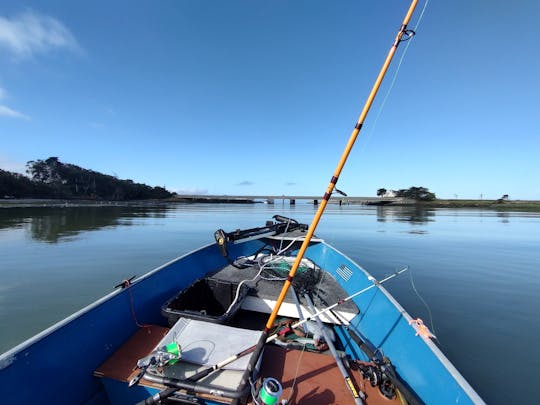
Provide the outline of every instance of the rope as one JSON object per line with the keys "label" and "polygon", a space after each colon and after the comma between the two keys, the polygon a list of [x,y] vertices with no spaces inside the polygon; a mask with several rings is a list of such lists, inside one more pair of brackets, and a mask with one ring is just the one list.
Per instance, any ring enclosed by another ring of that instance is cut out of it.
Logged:
{"label": "rope", "polygon": [[130,280],[126,279],[122,281],[122,285],[126,290],[127,288],[130,300],[130,307],[132,316],[135,323],[139,328],[146,328],[151,326],[151,325],[139,323],[135,312],[133,295],[131,289],[131,284]]}
{"label": "rope", "polygon": [[[266,269],[280,271],[278,270],[282,270],[279,266],[271,267],[270,264],[274,263],[286,256],[279,256],[285,252],[298,240],[302,238],[302,235],[291,240],[289,244],[284,248],[282,248],[283,239],[281,240],[280,247],[275,256],[271,254],[263,256],[259,259],[257,261],[260,267],[259,272],[251,279],[246,279],[241,281],[238,286],[236,290],[235,297],[225,313],[228,313],[233,307],[236,303],[239,297],[241,288],[244,283],[251,282],[255,281],[259,277],[266,280],[273,281],[283,281],[287,278],[273,277],[265,277],[261,276],[262,271]],[[290,223],[290,220],[287,224],[286,231]],[[255,255],[254,260],[256,257],[260,252]],[[267,262],[264,258],[268,258]]]}
{"label": "rope", "polygon": [[[288,230],[289,226],[291,222],[290,218],[287,222],[287,224],[284,232],[282,233],[285,234],[286,234]],[[283,237],[280,242],[279,248],[279,252],[283,252],[282,247],[284,239]]]}

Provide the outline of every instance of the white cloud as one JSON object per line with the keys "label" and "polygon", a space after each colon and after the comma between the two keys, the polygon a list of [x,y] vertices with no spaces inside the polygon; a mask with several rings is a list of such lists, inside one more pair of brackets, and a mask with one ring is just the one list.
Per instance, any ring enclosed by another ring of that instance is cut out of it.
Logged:
{"label": "white cloud", "polygon": [[59,49],[63,48],[75,51],[80,51],[80,48],[75,38],[66,26],[58,20],[52,17],[29,10],[11,18],[0,16],[0,47],[6,49],[10,52],[17,58],[26,58],[31,57],[36,54],[44,53],[54,49]]}
{"label": "white cloud", "polygon": [[[30,117],[5,105],[0,104],[0,117],[4,117],[15,118],[30,120]],[[1,86],[0,88],[0,101],[1,101],[7,98],[7,93]]]}
{"label": "white cloud", "polygon": [[22,113],[4,105],[0,105],[0,117],[18,118],[21,119],[29,120],[31,118],[30,117]]}

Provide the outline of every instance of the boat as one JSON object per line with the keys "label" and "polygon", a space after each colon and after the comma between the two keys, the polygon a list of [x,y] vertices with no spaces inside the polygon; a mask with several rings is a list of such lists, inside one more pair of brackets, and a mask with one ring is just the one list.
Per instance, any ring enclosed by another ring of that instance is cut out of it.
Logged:
{"label": "boat", "polygon": [[[0,391],[5,402],[36,403],[134,404],[159,402],[159,394],[171,395],[165,401],[201,404],[236,403],[277,403],[277,393],[281,403],[311,404],[350,403],[364,403],[459,404],[482,403],[481,399],[438,348],[421,323],[412,319],[383,286],[384,280],[376,280],[358,264],[320,238],[312,238],[301,263],[298,277],[286,296],[275,323],[275,339],[267,338],[262,346],[257,345],[264,324],[276,302],[276,296],[306,236],[308,225],[277,215],[263,226],[246,230],[216,231],[216,241],[171,261],[137,279],[123,281],[115,291],[0,356]],[[307,324],[320,330],[305,334],[302,326]],[[225,365],[217,365],[230,357],[236,360]],[[397,277],[401,269],[387,278]]]}
{"label": "boat", "polygon": [[0,397],[6,403],[129,404],[177,403],[192,404],[418,404],[483,404],[482,400],[434,343],[434,336],[420,319],[413,319],[386,290],[383,284],[407,270],[401,269],[378,281],[358,264],[316,235],[315,231],[334,190],[340,174],[398,44],[414,34],[406,28],[418,0],[413,0],[310,226],[277,214],[262,226],[228,231],[219,228],[214,234],[214,242],[175,259],[138,278],[123,280],[113,292],[17,346],[0,356]]}

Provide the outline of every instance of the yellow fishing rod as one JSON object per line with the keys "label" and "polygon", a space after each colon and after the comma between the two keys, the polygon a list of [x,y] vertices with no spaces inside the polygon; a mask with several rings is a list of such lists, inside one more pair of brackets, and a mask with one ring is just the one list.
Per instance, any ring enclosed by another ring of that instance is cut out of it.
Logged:
{"label": "yellow fishing rod", "polygon": [[377,93],[397,49],[400,43],[414,35],[413,31],[406,29],[419,0],[412,0],[406,15],[391,47],[369,95],[364,105],[363,109],[351,134],[344,150],[317,211],[312,221],[294,262],[292,266],[275,305],[265,326],[263,337],[266,339],[266,336],[272,327],[297,270],[323,214],[344,166],[358,136]]}

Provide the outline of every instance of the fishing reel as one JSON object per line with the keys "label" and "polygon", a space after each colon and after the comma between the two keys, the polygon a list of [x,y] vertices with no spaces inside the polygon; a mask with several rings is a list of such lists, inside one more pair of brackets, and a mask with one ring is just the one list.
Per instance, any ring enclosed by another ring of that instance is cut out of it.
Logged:
{"label": "fishing reel", "polygon": [[167,365],[172,365],[179,361],[181,357],[181,347],[176,341],[161,347],[154,351],[149,355],[137,361],[137,366],[141,371],[131,379],[128,386],[131,387],[139,382],[145,374],[147,370],[163,367]]}
{"label": "fishing reel", "polygon": [[383,396],[389,399],[393,399],[397,396],[396,388],[387,375],[384,371],[384,364],[378,364],[378,362],[357,362],[358,367],[364,379],[367,379],[372,387],[378,387],[380,391]]}

